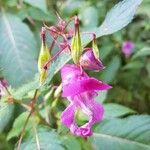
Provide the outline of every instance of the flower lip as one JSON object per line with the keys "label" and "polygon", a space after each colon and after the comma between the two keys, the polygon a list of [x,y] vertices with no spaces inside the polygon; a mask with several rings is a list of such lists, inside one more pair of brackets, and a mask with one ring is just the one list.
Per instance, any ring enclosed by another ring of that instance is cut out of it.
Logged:
{"label": "flower lip", "polygon": [[[94,124],[99,122],[102,121],[104,112],[104,110],[103,106],[94,100],[95,95],[94,97],[93,93],[91,96],[91,92],[86,92],[75,96],[69,97],[66,98],[70,101],[70,102],[69,106],[64,110],[61,116],[61,121],[64,125],[70,129],[71,133],[77,136],[86,137],[87,137],[91,136],[93,132],[92,131],[92,127]],[[78,109],[79,109],[88,116],[88,122],[82,125],[83,126],[78,126],[77,122],[76,124],[75,116],[76,118],[75,114]]]}
{"label": "flower lip", "polygon": [[107,90],[111,88],[111,86],[107,84],[97,80],[98,79],[92,78],[87,78],[89,79],[84,79],[79,81],[75,81],[67,85],[64,85],[63,87],[63,91],[62,95],[63,97],[74,96],[81,93],[88,91],[96,91],[103,90]]}

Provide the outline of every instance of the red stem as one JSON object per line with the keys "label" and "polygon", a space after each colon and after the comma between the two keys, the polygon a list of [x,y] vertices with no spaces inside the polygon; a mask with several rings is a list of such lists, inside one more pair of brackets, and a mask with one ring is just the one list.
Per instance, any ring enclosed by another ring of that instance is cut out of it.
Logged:
{"label": "red stem", "polygon": [[58,58],[56,57],[66,49],[60,49],[62,50],[58,51],[58,53],[57,53],[47,62],[45,64],[43,68],[44,68],[46,71],[48,67],[51,62],[56,58]]}

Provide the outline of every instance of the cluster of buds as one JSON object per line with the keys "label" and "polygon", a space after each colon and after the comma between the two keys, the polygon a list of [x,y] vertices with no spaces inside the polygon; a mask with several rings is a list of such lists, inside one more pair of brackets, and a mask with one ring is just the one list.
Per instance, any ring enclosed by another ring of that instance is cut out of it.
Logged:
{"label": "cluster of buds", "polygon": [[[109,85],[98,80],[93,77],[89,77],[84,70],[89,69],[87,70],[100,71],[105,68],[99,57],[99,50],[96,41],[96,35],[93,33],[84,33],[86,34],[90,34],[92,38],[92,46],[84,48],[82,44],[79,28],[79,20],[77,16],[75,16],[67,22],[63,21],[60,17],[58,24],[55,26],[48,27],[48,26],[43,27],[41,32],[42,44],[41,51],[39,57],[38,65],[40,77],[40,84],[42,84],[46,78],[47,74],[47,71],[50,66],[51,62],[55,60],[59,54],[61,56],[61,52],[67,49],[69,50],[74,64],[68,64],[64,65],[61,69],[62,87],[62,96],[67,98],[69,100],[70,104],[63,112],[61,116],[61,121],[65,126],[69,128],[72,134],[79,136],[87,137],[92,135],[92,126],[96,123],[100,122],[102,120],[104,111],[103,106],[94,100],[94,97],[97,96],[97,92],[103,90],[107,90],[111,88]],[[85,124],[79,127],[75,120],[76,116],[76,113],[79,109],[89,117],[89,121]],[[47,31],[53,39],[52,44],[48,50],[45,40],[45,34]],[[59,50],[54,56],[50,57],[52,48],[56,43],[59,48]],[[73,30],[68,27],[71,21],[74,21],[74,25]],[[59,36],[62,36],[63,41],[59,41]]]}

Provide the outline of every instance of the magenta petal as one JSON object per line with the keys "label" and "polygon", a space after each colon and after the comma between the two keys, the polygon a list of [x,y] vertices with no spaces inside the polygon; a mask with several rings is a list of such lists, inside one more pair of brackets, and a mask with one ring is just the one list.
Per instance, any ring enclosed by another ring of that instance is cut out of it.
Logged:
{"label": "magenta petal", "polygon": [[88,105],[90,106],[88,106],[93,113],[90,120],[89,119],[89,124],[92,125],[99,122],[103,119],[104,110],[103,106],[95,101],[92,101],[94,102]]}
{"label": "magenta petal", "polygon": [[76,106],[71,103],[63,112],[61,116],[61,122],[66,126],[69,128],[70,128],[70,127],[73,123],[74,122],[74,118]]}
{"label": "magenta petal", "polygon": [[74,97],[73,101],[75,102],[73,103],[77,103],[83,112],[89,116],[89,122],[85,125],[91,126],[96,123],[101,121],[104,113],[104,109],[102,105],[97,102],[93,99],[95,95],[88,92],[84,92],[86,93],[83,93],[79,95]]}
{"label": "magenta petal", "polygon": [[125,57],[130,57],[131,53],[132,54],[134,47],[134,43],[131,41],[125,41],[122,45],[122,52],[124,53]]}
{"label": "magenta petal", "polygon": [[64,66],[61,70],[61,76],[63,85],[67,85],[75,81],[81,81],[79,80],[84,79],[89,78],[87,74],[85,72],[81,72],[81,71],[80,67],[79,67],[75,65],[74,65],[66,64],[68,65],[64,65]]}
{"label": "magenta petal", "polygon": [[[104,111],[103,106],[95,101],[94,102],[94,98],[97,94],[97,91],[102,90],[107,90],[111,88],[112,87],[107,84],[102,82],[94,78],[89,77],[79,66],[73,65],[71,65],[67,64],[69,65],[64,65],[64,66],[61,71],[62,83],[63,91],[62,95],[67,98],[70,102],[70,104],[65,110],[62,114],[61,118],[61,122],[70,129],[71,133],[75,135],[80,136],[87,137],[92,135],[92,126],[96,123],[100,122],[102,119]],[[82,126],[79,127],[76,122],[75,117],[75,111],[79,109],[88,116],[89,120],[87,123]]]}
{"label": "magenta petal", "polygon": [[98,79],[92,78],[87,78],[89,79],[84,79],[79,81],[68,84],[69,85],[64,85],[63,89],[63,93],[62,96],[65,97],[72,96],[88,91],[92,91],[97,90],[95,91],[103,90],[107,90],[111,88],[111,86],[107,84],[97,80]]}
{"label": "magenta petal", "polygon": [[79,127],[76,125],[72,125],[70,129],[71,133],[73,133],[75,135],[85,137],[93,135],[92,134],[92,132],[91,127],[86,126],[88,127],[84,126],[86,127]]}
{"label": "magenta petal", "polygon": [[103,69],[104,69],[104,67],[100,59],[96,59],[94,55],[93,50],[91,48],[87,48],[83,51],[85,51],[80,60],[80,65],[85,69],[94,70],[99,71]]}
{"label": "magenta petal", "polygon": [[4,96],[6,93],[5,94],[6,90],[5,87],[9,86],[8,85],[8,83],[5,79],[1,79],[0,82],[0,96]]}
{"label": "magenta petal", "polygon": [[[65,110],[62,114],[61,118],[61,122],[70,129],[71,133],[75,134],[73,135],[81,136],[85,137],[93,135],[92,134],[92,125],[101,121],[103,117],[104,111],[103,106],[95,101],[94,100],[93,98],[95,97],[95,92],[86,92],[72,97],[68,97],[68,99],[71,103]],[[89,117],[89,121],[85,124],[80,127],[76,124],[75,119],[75,113],[77,109],[79,109]]]}

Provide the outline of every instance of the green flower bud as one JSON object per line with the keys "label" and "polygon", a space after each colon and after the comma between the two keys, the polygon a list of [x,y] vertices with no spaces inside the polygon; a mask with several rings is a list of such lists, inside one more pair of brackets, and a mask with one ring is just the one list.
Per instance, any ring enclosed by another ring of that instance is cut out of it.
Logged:
{"label": "green flower bud", "polygon": [[50,59],[50,55],[48,47],[45,45],[44,45],[43,41],[42,44],[39,56],[38,63],[38,69],[40,76],[40,84],[41,84],[45,81],[47,74],[47,69],[44,68],[45,63]]}
{"label": "green flower bud", "polygon": [[92,47],[94,55],[96,59],[99,59],[99,51],[96,41],[95,37],[92,42]]}
{"label": "green flower bud", "polygon": [[82,48],[81,39],[79,31],[79,27],[75,32],[73,38],[72,37],[71,48],[71,52],[72,58],[75,64],[78,64],[81,56],[82,54]]}

